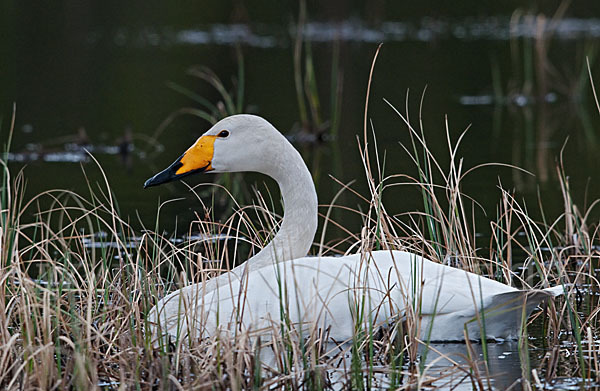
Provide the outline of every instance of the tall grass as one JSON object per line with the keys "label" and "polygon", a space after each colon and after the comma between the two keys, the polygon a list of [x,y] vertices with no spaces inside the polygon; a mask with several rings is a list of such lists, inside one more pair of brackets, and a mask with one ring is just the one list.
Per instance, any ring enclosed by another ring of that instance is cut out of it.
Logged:
{"label": "tall grass", "polygon": [[[449,385],[457,377],[467,380],[477,389],[489,389],[495,382],[487,362],[487,345],[481,341],[485,360],[479,360],[477,342],[467,342],[465,359],[440,355],[453,364],[440,371],[436,368],[438,349],[422,331],[418,286],[402,317],[383,328],[368,315],[373,311],[358,281],[352,312],[355,316],[354,338],[340,346],[331,341],[326,330],[315,330],[291,323],[287,314],[293,303],[286,300],[290,286],[280,286],[280,325],[257,338],[247,332],[153,343],[145,316],[160,297],[189,284],[200,282],[230,268],[241,257],[242,242],[259,249],[268,240],[278,222],[267,197],[259,199],[257,208],[237,207],[233,216],[225,221],[215,220],[212,207],[199,200],[201,209],[183,241],[161,235],[158,216],[155,229],[136,232],[118,212],[118,206],[105,176],[100,184],[89,182],[89,195],[52,189],[25,200],[23,172],[13,173],[3,157],[0,199],[0,387],[7,389],[246,389],[257,388],[324,389],[342,387],[357,389],[389,388],[408,389]],[[352,210],[364,219],[362,230],[327,246],[317,244],[313,252],[326,255],[344,248],[364,254],[364,262],[370,262],[369,251],[376,249],[403,249],[426,255],[430,259],[481,274],[518,287],[545,287],[562,283],[569,290],[565,299],[549,303],[533,317],[543,321],[547,336],[538,336],[548,352],[539,366],[533,368],[528,359],[530,325],[523,323],[521,339],[523,382],[528,388],[564,376],[580,377],[583,383],[598,383],[598,282],[594,272],[598,267],[599,224],[591,219],[598,200],[581,209],[561,162],[557,166],[565,212],[555,217],[546,216],[541,204],[535,207],[519,202],[513,193],[500,188],[497,212],[487,227],[476,227],[474,214],[483,213],[477,202],[462,193],[462,182],[476,167],[467,169],[458,155],[462,136],[452,142],[448,124],[442,131],[448,139],[448,161],[434,156],[427,145],[425,129],[388,102],[411,135],[411,145],[403,150],[415,164],[417,176],[386,174],[384,155],[379,150],[365,113],[363,155],[368,194],[359,194],[348,184],[342,190],[357,193],[364,204]],[[415,186],[423,199],[423,211],[395,214],[382,203],[387,191],[396,186]],[[486,244],[474,235],[489,230]],[[326,214],[327,224],[344,227]],[[533,217],[532,209],[539,209],[540,220]],[[517,258],[522,259],[522,269],[517,269]],[[473,320],[485,326],[484,317]],[[189,190],[200,195],[199,186]],[[7,134],[12,135],[14,119]]]}

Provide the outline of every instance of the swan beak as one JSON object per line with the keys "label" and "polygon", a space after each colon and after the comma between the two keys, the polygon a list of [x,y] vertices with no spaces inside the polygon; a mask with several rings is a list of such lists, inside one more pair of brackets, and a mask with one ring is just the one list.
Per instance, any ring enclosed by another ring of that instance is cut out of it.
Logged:
{"label": "swan beak", "polygon": [[196,143],[191,147],[178,159],[167,168],[153,176],[144,183],[144,188],[158,185],[180,179],[192,174],[202,172],[208,172],[213,170],[211,163],[213,158],[214,148],[214,144],[216,136],[210,135],[200,137]]}

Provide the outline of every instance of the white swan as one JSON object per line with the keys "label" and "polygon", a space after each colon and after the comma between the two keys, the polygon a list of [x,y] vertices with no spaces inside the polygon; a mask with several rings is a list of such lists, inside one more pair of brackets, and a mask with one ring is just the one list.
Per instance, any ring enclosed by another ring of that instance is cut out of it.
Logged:
{"label": "white swan", "polygon": [[172,165],[146,182],[145,187],[157,185],[198,172],[256,171],[272,176],[280,186],[285,210],[281,227],[271,243],[244,264],[205,283],[188,286],[161,299],[148,315],[154,333],[160,335],[167,333],[177,338],[195,338],[222,332],[234,332],[241,329],[262,333],[265,329],[280,331],[282,324],[291,324],[304,333],[328,329],[329,337],[339,342],[352,338],[357,322],[368,322],[375,326],[389,324],[406,317],[407,312],[415,313],[421,338],[439,341],[471,339],[488,338],[511,338],[517,336],[523,315],[527,316],[542,300],[563,293],[562,287],[523,291],[475,274],[433,262],[413,253],[398,251],[378,251],[341,257],[305,257],[313,240],[317,224],[317,200],[313,182],[301,156],[272,125],[260,117],[249,115],[236,115],[221,120],[208,131]]}

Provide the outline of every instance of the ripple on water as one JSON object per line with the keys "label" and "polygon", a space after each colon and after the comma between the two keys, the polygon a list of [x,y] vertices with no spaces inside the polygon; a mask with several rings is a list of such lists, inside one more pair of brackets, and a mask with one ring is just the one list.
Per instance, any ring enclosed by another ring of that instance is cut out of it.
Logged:
{"label": "ripple on water", "polygon": [[[504,41],[511,39],[524,37],[529,38],[538,36],[540,32],[552,34],[553,39],[570,40],[600,37],[600,18],[566,18],[543,24],[533,15],[526,15],[515,22],[508,17],[497,16],[461,19],[437,19],[429,17],[416,21],[387,21],[371,26],[358,19],[351,19],[338,22],[309,22],[304,25],[304,37],[314,42],[323,42],[344,41],[369,43],[414,41],[421,42],[429,42],[447,39],[455,39],[467,41],[483,40]],[[180,30],[165,28],[160,29],[145,27],[136,30],[123,27],[118,28],[110,37],[110,42],[119,47],[146,47],[182,45],[235,45],[240,44],[260,48],[289,47],[296,37],[296,31],[294,26],[286,30],[280,25],[256,24],[241,24],[215,24]],[[92,32],[84,40],[90,45],[101,41],[105,38],[101,32]]]}

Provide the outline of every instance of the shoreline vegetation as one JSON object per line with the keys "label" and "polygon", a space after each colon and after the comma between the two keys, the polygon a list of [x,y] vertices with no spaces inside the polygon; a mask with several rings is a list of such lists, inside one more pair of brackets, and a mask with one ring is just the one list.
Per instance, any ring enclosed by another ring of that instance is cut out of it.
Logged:
{"label": "shoreline vegetation", "polygon": [[[158,298],[183,286],[209,278],[229,264],[240,241],[259,247],[266,241],[278,218],[269,209],[273,201],[261,197],[256,211],[242,207],[226,222],[211,220],[211,207],[199,201],[203,209],[188,229],[189,239],[178,242],[161,235],[158,216],[155,229],[136,233],[120,215],[106,176],[104,183],[89,183],[90,194],[85,196],[65,190],[49,190],[28,200],[22,199],[26,181],[23,172],[13,173],[2,159],[0,286],[0,385],[6,389],[242,389],[259,388],[320,389],[339,388],[366,389],[381,387],[400,389],[446,386],[459,379],[477,389],[490,389],[496,382],[489,366],[488,341],[467,341],[462,364],[447,356],[450,363],[443,371],[435,370],[426,356],[439,353],[434,344],[418,332],[418,302],[407,313],[406,319],[384,329],[357,319],[354,339],[342,347],[332,347],[326,333],[305,336],[292,324],[283,323],[266,342],[241,333],[229,339],[217,337],[153,346],[145,316]],[[338,243],[315,243],[312,254],[332,254],[340,243],[352,243],[349,250],[408,249],[433,259],[519,287],[545,287],[561,283],[568,288],[566,297],[544,305],[522,328],[519,346],[522,376],[516,379],[523,389],[541,389],[563,375],[579,379],[581,385],[598,385],[598,290],[598,222],[588,219],[598,200],[582,211],[573,202],[572,190],[560,161],[556,169],[561,180],[565,209],[561,216],[545,216],[540,200],[541,222],[530,218],[531,205],[522,205],[511,192],[501,188],[496,217],[490,221],[490,243],[480,248],[472,218],[479,205],[461,192],[461,180],[474,168],[466,169],[458,155],[460,139],[453,143],[448,137],[450,162],[437,161],[427,148],[424,129],[412,126],[400,111],[396,112],[411,132],[413,144],[404,149],[418,167],[419,178],[385,173],[385,155],[372,143],[364,143],[362,153],[370,194],[356,194],[365,204],[355,210],[365,222],[360,233],[352,233]],[[422,194],[425,210],[398,216],[382,203],[383,192],[391,186],[416,186]],[[333,204],[322,209],[321,222],[343,228],[343,222],[330,220],[332,209],[347,207]],[[537,366],[531,366],[529,344],[540,345],[545,353]],[[532,343],[527,334],[532,322],[542,330]],[[522,265],[513,264],[514,252],[524,253]],[[340,184],[340,191],[353,191],[351,187]],[[372,130],[365,121],[365,136]],[[33,214],[35,222],[25,222]]]}
{"label": "shoreline vegetation", "polygon": [[[199,199],[197,218],[187,229],[187,239],[182,240],[160,235],[160,207],[154,228],[135,233],[121,214],[105,175],[103,183],[89,183],[89,196],[65,190],[49,190],[27,200],[23,198],[26,179],[22,171],[13,173],[2,158],[0,254],[0,386],[5,389],[228,389],[281,388],[298,389],[377,388],[406,389],[443,387],[462,382],[476,389],[491,389],[498,380],[490,365],[491,341],[467,341],[462,362],[443,354],[426,335],[419,335],[419,304],[410,307],[405,319],[383,329],[357,317],[353,340],[341,347],[332,345],[325,331],[304,336],[295,325],[284,322],[273,332],[269,341],[253,338],[242,332],[228,339],[221,336],[155,346],[149,336],[146,315],[158,298],[184,286],[210,278],[231,265],[241,242],[260,249],[278,223],[272,210],[273,200],[259,194],[256,208],[237,206],[234,215],[223,223],[213,219],[211,206]],[[574,196],[560,158],[557,168],[565,208],[561,216],[546,216],[541,202],[536,206],[521,204],[513,192],[500,188],[497,209],[489,220],[489,243],[482,245],[476,235],[486,228],[474,227],[474,213],[482,213],[476,201],[461,192],[461,180],[475,168],[465,168],[458,152],[462,136],[453,142],[448,135],[449,161],[440,161],[428,150],[424,128],[409,123],[408,116],[388,103],[411,134],[412,144],[403,148],[418,169],[419,177],[385,172],[385,154],[375,145],[375,131],[365,117],[362,154],[369,194],[356,194],[364,203],[352,210],[364,220],[363,228],[336,242],[324,242],[324,234],[313,247],[311,254],[339,254],[339,248],[348,247],[350,252],[390,249],[406,250],[522,288],[540,288],[561,284],[568,288],[565,296],[543,306],[522,327],[518,345],[521,373],[515,380],[524,389],[542,389],[561,377],[577,378],[581,386],[599,386],[598,314],[599,223],[590,219],[599,199],[582,209],[573,203]],[[383,193],[394,186],[414,186],[420,191],[424,207],[421,211],[395,215],[394,206],[383,206]],[[332,219],[332,209],[349,208],[334,201],[321,209],[320,226],[343,228],[343,222]],[[531,365],[531,344],[544,353],[535,365]],[[439,355],[450,363],[441,370],[435,366],[431,355]],[[355,192],[352,187],[338,182],[341,191]],[[6,147],[8,152],[14,124],[14,115]],[[535,338],[530,339],[529,329],[537,329]],[[533,210],[543,219],[533,220]]]}

